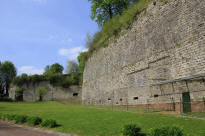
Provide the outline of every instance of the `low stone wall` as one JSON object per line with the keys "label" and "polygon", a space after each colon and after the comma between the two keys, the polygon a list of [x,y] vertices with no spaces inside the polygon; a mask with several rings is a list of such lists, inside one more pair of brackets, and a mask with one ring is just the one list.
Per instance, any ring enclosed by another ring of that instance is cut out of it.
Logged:
{"label": "low stone wall", "polygon": [[[81,87],[79,86],[70,86],[69,88],[57,87],[52,86],[49,82],[39,82],[41,83],[31,84],[33,83],[27,84],[25,84],[21,87],[24,88],[23,99],[25,101],[37,101],[39,100],[38,95],[38,90],[41,86],[42,87],[46,89],[46,94],[43,98],[43,101],[58,100],[78,99],[81,100]],[[9,92],[9,97],[13,99],[15,99],[15,92],[19,87],[11,84]]]}

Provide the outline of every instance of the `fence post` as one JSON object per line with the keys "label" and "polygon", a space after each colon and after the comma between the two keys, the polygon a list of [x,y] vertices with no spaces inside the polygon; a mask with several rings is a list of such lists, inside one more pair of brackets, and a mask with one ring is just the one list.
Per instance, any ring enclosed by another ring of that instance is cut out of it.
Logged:
{"label": "fence post", "polygon": [[147,98],[147,112],[149,112],[149,102]]}
{"label": "fence post", "polygon": [[180,96],[180,115],[182,112],[182,101]]}
{"label": "fence post", "polygon": [[126,102],[127,106],[127,112],[128,110],[128,96],[126,99],[127,104]]}
{"label": "fence post", "polygon": [[204,109],[203,111],[205,111],[205,97],[203,97]]}

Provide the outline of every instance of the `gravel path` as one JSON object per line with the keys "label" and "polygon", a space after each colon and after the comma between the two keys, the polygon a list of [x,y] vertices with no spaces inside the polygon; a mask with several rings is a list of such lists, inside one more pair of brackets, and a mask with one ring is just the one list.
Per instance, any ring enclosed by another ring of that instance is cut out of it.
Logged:
{"label": "gravel path", "polygon": [[36,128],[26,127],[15,125],[1,121],[0,122],[0,136],[72,136],[74,135],[69,135],[55,132],[42,130],[37,128],[36,130]]}

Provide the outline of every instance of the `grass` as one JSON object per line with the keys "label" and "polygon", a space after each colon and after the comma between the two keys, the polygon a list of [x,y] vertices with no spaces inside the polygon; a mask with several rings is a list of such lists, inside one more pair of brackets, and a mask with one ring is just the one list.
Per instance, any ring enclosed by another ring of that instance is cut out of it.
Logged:
{"label": "grass", "polygon": [[61,126],[51,129],[53,130],[66,133],[72,133],[84,136],[117,136],[121,135],[121,132],[124,125],[131,123],[137,124],[141,127],[143,132],[149,132],[151,128],[156,128],[166,126],[179,126],[183,128],[185,132],[191,136],[199,136],[204,131],[205,125],[205,120],[194,119],[188,118],[182,118],[169,115],[164,115],[155,113],[149,114],[143,114],[119,111],[114,111],[102,109],[93,108],[81,106],[76,103],[74,105],[70,104],[65,105],[57,102],[48,102],[26,103],[16,103],[0,102],[0,113],[21,114],[31,116],[38,116],[44,119],[53,119],[57,121]]}
{"label": "grass", "polygon": [[204,118],[205,120],[205,112],[201,112],[197,113],[198,112],[194,113],[193,112],[191,113],[187,113],[183,115],[188,116],[190,116],[200,118]]}
{"label": "grass", "polygon": [[133,21],[137,19],[137,15],[143,11],[153,0],[138,0],[137,5],[136,3],[129,6],[129,8],[125,10],[121,16],[116,16],[106,22],[102,28],[101,31],[97,32],[93,37],[92,41],[89,46],[88,57],[92,56],[93,52],[94,52],[100,49],[100,48],[108,46],[109,42],[112,38],[117,39],[115,38],[120,36],[122,30],[130,29],[132,25]]}

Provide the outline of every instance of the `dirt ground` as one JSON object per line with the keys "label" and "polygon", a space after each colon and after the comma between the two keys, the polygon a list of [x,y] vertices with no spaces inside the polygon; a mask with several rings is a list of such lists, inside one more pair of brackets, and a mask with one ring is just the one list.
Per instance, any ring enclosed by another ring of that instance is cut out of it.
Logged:
{"label": "dirt ground", "polygon": [[37,131],[31,128],[22,127],[8,123],[0,121],[0,136],[64,136],[60,134],[49,134],[45,132],[47,131],[43,132]]}

